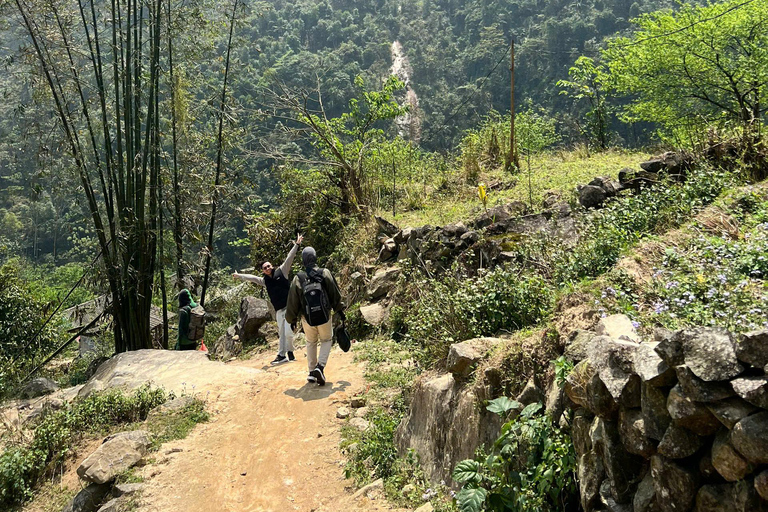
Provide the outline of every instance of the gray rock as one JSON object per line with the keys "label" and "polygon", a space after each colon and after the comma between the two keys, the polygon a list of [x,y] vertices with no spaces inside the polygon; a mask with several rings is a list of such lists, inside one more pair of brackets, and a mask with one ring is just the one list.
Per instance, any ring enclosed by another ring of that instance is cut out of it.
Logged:
{"label": "gray rock", "polygon": [[605,474],[601,456],[596,451],[589,451],[580,456],[578,462],[577,469],[579,485],[580,500],[583,510],[592,510],[594,505],[599,497],[600,485],[604,478]]}
{"label": "gray rock", "polygon": [[369,498],[379,494],[383,494],[384,490],[384,481],[380,478],[358,490],[352,497],[353,502],[360,498],[364,496]]}
{"label": "gray rock", "polygon": [[738,359],[743,362],[757,368],[762,368],[768,365],[768,330],[760,330],[744,333],[737,337],[734,342],[734,348]]}
{"label": "gray rock", "polygon": [[20,398],[25,399],[37,398],[41,396],[50,394],[58,390],[59,388],[58,384],[51,380],[46,378],[40,377],[41,378],[36,378],[27,383],[20,391]]}
{"label": "gray rock", "polygon": [[596,336],[596,332],[577,329],[572,332],[569,337],[564,353],[567,358],[575,362],[579,362],[587,358],[587,348],[592,338]]}
{"label": "gray rock", "polygon": [[571,434],[575,449],[577,454],[584,454],[592,450],[593,447],[590,436],[590,430],[594,419],[589,415],[585,409],[580,408],[575,411],[572,423]]}
{"label": "gray rock", "polygon": [[748,402],[763,409],[768,409],[768,376],[751,376],[734,379],[730,382],[736,394]]}
{"label": "gray rock", "polygon": [[725,400],[709,404],[707,404],[707,407],[719,421],[729,429],[732,429],[738,421],[756,411],[756,407],[742,399],[738,397],[733,397]]}
{"label": "gray rock", "polygon": [[496,206],[489,209],[478,217],[472,222],[472,226],[474,229],[478,229],[489,226],[495,223],[507,221],[509,219],[513,217],[518,217],[526,214],[528,209],[526,204],[518,201],[507,204]]}
{"label": "gray rock", "polygon": [[598,447],[603,459],[603,463],[611,488],[611,494],[618,503],[626,503],[631,501],[635,485],[641,478],[644,465],[642,458],[627,452],[623,445],[617,424],[613,421],[599,420],[602,424],[602,433],[601,446]]}
{"label": "gray rock", "polygon": [[667,409],[672,419],[675,423],[696,433],[705,436],[714,434],[720,428],[721,424],[705,406],[694,402],[686,396],[678,384],[670,392],[667,399]]}
{"label": "gray rock", "polygon": [[705,485],[698,492],[696,498],[695,512],[763,512],[768,509],[765,503],[760,501],[758,494],[750,483],[746,482],[737,482],[728,484],[714,485]]}
{"label": "gray rock", "polygon": [[533,377],[531,377],[522,391],[517,397],[516,400],[523,405],[528,405],[534,403],[545,403],[545,396],[541,389],[537,386]]}
{"label": "gray rock", "polygon": [[99,484],[91,483],[79,492],[67,506],[61,512],[92,512],[96,511],[103,500],[109,492],[110,488],[110,484]]}
{"label": "gray rock", "polygon": [[110,500],[103,505],[98,509],[98,512],[122,512],[127,511],[129,506],[129,502],[127,498],[122,497],[118,497]]}
{"label": "gray rock", "polygon": [[672,332],[665,329],[656,329],[654,332],[654,337],[658,343],[654,349],[656,352],[667,364],[671,369],[684,363],[685,357],[681,337],[682,331],[676,332]]}
{"label": "gray rock", "polygon": [[364,396],[358,396],[356,397],[352,397],[350,400],[350,406],[353,408],[361,408],[366,406],[367,400]]}
{"label": "gray rock", "polygon": [[627,409],[622,407],[619,414],[619,428],[622,442],[626,450],[630,453],[642,456],[646,458],[654,453],[656,449],[655,444],[648,438],[645,427],[643,416],[640,409]]}
{"label": "gray rock", "polygon": [[143,491],[145,484],[141,483],[121,483],[113,486],[112,491],[112,495],[115,497],[127,496],[131,496],[139,493]]}
{"label": "gray rock", "polygon": [[389,236],[394,236],[400,231],[399,228],[389,221],[379,216],[375,216],[374,218],[380,230],[384,233]]}
{"label": "gray rock", "polygon": [[716,480],[718,481],[722,478],[712,464],[711,457],[711,447],[709,447],[703,450],[698,462],[698,470],[701,476],[706,479],[712,481]]}
{"label": "gray rock", "polygon": [[764,500],[768,501],[768,470],[764,470],[758,474],[755,478],[754,482],[754,486],[757,492],[761,497]]}
{"label": "gray rock", "polygon": [[149,433],[145,431],[133,431],[113,435],[105,439],[104,443],[83,461],[77,469],[77,474],[81,479],[98,484],[104,484],[112,481],[116,475],[132,467],[142,459],[148,452],[150,441]]}
{"label": "gray rock", "polygon": [[702,438],[696,434],[682,427],[673,424],[669,426],[657,448],[659,454],[671,459],[679,459],[689,457],[699,450],[703,444]]}
{"label": "gray rock", "polygon": [[150,411],[148,417],[160,416],[166,414],[172,414],[180,411],[191,405],[195,402],[195,398],[192,396],[186,395],[184,396],[178,397],[161,404]]}
{"label": "gray rock", "polygon": [[639,344],[631,341],[618,340],[605,336],[596,336],[590,342],[587,348],[588,358],[611,395],[616,401],[620,398],[633,372],[633,364],[634,354]]}
{"label": "gray rock", "polygon": [[641,384],[641,408],[645,422],[646,433],[651,438],[660,441],[663,437],[672,420],[667,407],[667,397],[663,391],[647,383]]}
{"label": "gray rock", "polygon": [[501,340],[494,338],[476,338],[459,343],[452,344],[449,349],[449,353],[447,357],[446,364],[448,371],[458,376],[466,376],[470,374],[481,360],[489,349]]}
{"label": "gray rock", "polygon": [[555,379],[550,384],[550,385],[546,394],[545,405],[545,409],[555,425],[558,423],[566,407],[565,394],[563,388],[559,386]]}
{"label": "gray rock", "polygon": [[653,512],[658,509],[655,502],[655,492],[653,479],[649,471],[638,486],[637,490],[633,499],[633,508],[634,512]]}
{"label": "gray rock", "polygon": [[720,432],[716,437],[712,446],[711,457],[712,464],[719,474],[729,482],[734,482],[742,479],[752,471],[751,464],[742,457],[735,449],[729,440],[729,432],[726,430]]}
{"label": "gray rock", "polygon": [[414,512],[434,512],[434,509],[431,503],[427,503],[417,508]]}
{"label": "gray rock", "polygon": [[686,330],[680,335],[686,364],[696,376],[707,382],[728,380],[740,374],[745,368],[738,362],[730,334],[722,329],[702,327]]}
{"label": "gray rock", "polygon": [[399,254],[399,248],[397,244],[393,238],[388,238],[382,241],[378,256],[378,261],[385,262],[395,257]]}
{"label": "gray rock", "polygon": [[394,240],[398,245],[402,245],[406,243],[410,238],[414,230],[410,227],[406,227],[394,235]]}
{"label": "gray rock", "polygon": [[625,386],[619,401],[620,405],[626,408],[641,408],[641,393],[642,381],[637,375],[632,374],[629,380]]}
{"label": "gray rock", "polygon": [[698,485],[695,473],[660,455],[654,455],[651,459],[651,473],[659,507],[664,512],[684,512],[690,510],[694,502]]}
{"label": "gray rock", "polygon": [[345,407],[341,407],[337,409],[336,416],[339,419],[345,419],[349,417],[350,417],[351,413],[349,408]]}
{"label": "gray rock", "polygon": [[369,430],[370,426],[370,422],[363,418],[355,417],[349,420],[349,425],[362,432]]}
{"label": "gray rock", "polygon": [[610,481],[606,480],[601,484],[599,492],[601,504],[605,507],[608,512],[633,512],[633,507],[632,503],[618,503],[614,498],[611,491]]}
{"label": "gray rock", "polygon": [[213,353],[216,358],[225,361],[238,356],[242,351],[242,344],[239,337],[236,333],[235,326],[229,326],[224,335],[220,336],[213,346]]}
{"label": "gray rock", "polygon": [[[588,388],[591,380],[596,374],[588,359],[584,359],[575,365],[573,369],[566,378],[564,389],[565,393],[571,401],[580,406],[590,408],[587,403],[589,397]],[[605,394],[609,393],[605,389]]]}
{"label": "gray rock", "polygon": [[634,370],[641,379],[651,385],[661,387],[672,386],[675,382],[676,376],[674,370],[668,366],[666,362],[659,356],[655,349],[659,343],[655,342],[646,342],[639,345],[635,351],[633,363]]}
{"label": "gray rock", "polygon": [[266,300],[257,298],[251,296],[247,296],[242,299],[240,306],[239,317],[238,321],[235,325],[235,334],[238,336],[241,343],[247,343],[259,337],[259,329],[267,322],[273,319],[269,308],[269,304]]}
{"label": "gray rock", "polygon": [[594,414],[603,418],[609,419],[615,417],[618,411],[618,404],[602,381],[598,374],[594,374],[586,386],[586,407]]}
{"label": "gray rock", "polygon": [[386,295],[392,290],[400,274],[400,267],[390,267],[392,268],[383,269],[374,274],[368,286],[367,291],[369,298],[373,300],[377,299]]}
{"label": "gray rock", "polygon": [[768,463],[768,412],[764,411],[744,418],[737,423],[732,430],[730,440],[734,447],[749,461],[755,464],[763,464]]}
{"label": "gray rock", "polygon": [[471,246],[478,242],[480,238],[480,234],[476,231],[469,231],[461,235],[460,240],[462,242],[467,246]]}
{"label": "gray rock", "polygon": [[359,408],[354,410],[354,417],[360,418],[364,418],[368,413],[370,408],[366,407],[361,407]]}
{"label": "gray rock", "polygon": [[731,397],[735,395],[733,389],[728,382],[707,382],[697,377],[689,367],[685,366],[678,366],[675,370],[679,382],[686,396],[692,400],[699,402],[711,403]]}
{"label": "gray rock", "polygon": [[639,164],[642,169],[648,172],[657,173],[665,169],[666,167],[663,159],[657,157],[648,161],[644,161]]}
{"label": "gray rock", "polygon": [[639,341],[639,337],[630,319],[626,315],[620,314],[614,314],[600,319],[596,328],[596,334],[599,336],[606,336],[618,340],[622,339],[625,340]]}
{"label": "gray rock", "polygon": [[580,188],[578,192],[579,194],[579,203],[585,208],[600,208],[608,196],[604,190],[600,187],[591,185],[587,185]]}
{"label": "gray rock", "polygon": [[382,325],[386,320],[388,316],[388,310],[379,304],[371,304],[364,306],[360,306],[359,310],[364,321],[371,326],[378,327]]}

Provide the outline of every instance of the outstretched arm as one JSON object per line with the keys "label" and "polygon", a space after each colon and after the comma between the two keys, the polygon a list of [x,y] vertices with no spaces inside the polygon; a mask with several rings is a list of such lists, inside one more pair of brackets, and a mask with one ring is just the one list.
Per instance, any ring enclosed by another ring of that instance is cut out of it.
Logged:
{"label": "outstretched arm", "polygon": [[290,271],[292,265],[298,250],[298,248],[301,243],[303,239],[303,236],[299,234],[293,246],[289,252],[285,260],[279,268],[280,268],[284,277],[288,278]]}
{"label": "outstretched arm", "polygon": [[264,279],[263,277],[250,274],[242,274],[236,272],[231,275],[235,279],[242,279],[240,280],[251,282],[260,286],[264,286]]}

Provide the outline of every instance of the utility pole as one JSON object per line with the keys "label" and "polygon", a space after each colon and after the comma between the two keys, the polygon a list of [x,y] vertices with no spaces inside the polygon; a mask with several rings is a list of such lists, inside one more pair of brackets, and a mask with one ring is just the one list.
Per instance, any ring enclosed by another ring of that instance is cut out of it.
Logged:
{"label": "utility pole", "polygon": [[515,58],[514,39],[512,39],[510,45],[510,53],[511,57],[510,64],[511,81],[510,94],[510,147],[506,166],[508,171],[519,170],[520,167],[518,154],[516,149],[515,130],[515,83],[514,78]]}

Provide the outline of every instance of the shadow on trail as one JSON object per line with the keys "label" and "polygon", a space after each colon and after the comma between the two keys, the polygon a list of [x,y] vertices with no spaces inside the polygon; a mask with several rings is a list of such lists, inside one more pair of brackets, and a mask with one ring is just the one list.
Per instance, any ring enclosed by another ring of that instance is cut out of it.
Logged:
{"label": "shadow on trail", "polygon": [[345,381],[333,382],[327,381],[325,386],[319,386],[314,383],[307,383],[299,389],[289,389],[283,392],[285,395],[305,401],[312,401],[326,398],[335,393],[344,390],[351,385],[350,382]]}

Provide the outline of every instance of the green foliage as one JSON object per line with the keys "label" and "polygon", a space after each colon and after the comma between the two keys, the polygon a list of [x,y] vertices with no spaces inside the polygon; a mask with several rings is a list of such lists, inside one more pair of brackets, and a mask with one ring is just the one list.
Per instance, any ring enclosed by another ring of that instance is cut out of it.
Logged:
{"label": "green foliage", "polygon": [[663,183],[644,190],[638,195],[624,197],[611,203],[605,208],[593,214],[582,231],[579,243],[574,247],[551,247],[547,249],[547,258],[552,268],[555,282],[562,284],[600,275],[614,265],[622,253],[645,235],[662,232],[685,222],[692,214],[711,202],[726,188],[735,182],[735,176],[725,171],[705,168],[691,173],[686,182],[681,184]]}
{"label": "green foliage", "polygon": [[607,76],[604,67],[598,64],[590,57],[582,56],[577,59],[573,67],[569,69],[569,80],[559,80],[557,85],[565,89],[560,93],[573,97],[576,101],[587,100],[589,108],[585,114],[586,121],[581,128],[581,132],[586,138],[589,144],[601,150],[605,150],[609,146],[611,137],[609,130],[611,108],[607,101]]}
{"label": "green foliage", "polygon": [[558,386],[558,387],[562,388],[564,385],[568,376],[574,368],[573,362],[567,359],[563,354],[554,361],[555,375],[555,380]]}
{"label": "green foliage", "polygon": [[394,474],[397,452],[394,442],[395,431],[405,413],[405,408],[393,411],[379,408],[369,413],[366,418],[370,423],[370,428],[363,433],[347,431],[347,435],[342,447],[349,446],[356,442],[356,446],[345,466],[345,477],[354,479],[357,485],[363,485],[377,478],[387,479]]}
{"label": "green foliage", "polygon": [[[557,512],[578,509],[578,495],[575,477],[576,461],[575,450],[568,434],[552,424],[551,419],[541,413],[542,404],[530,404],[524,408],[516,418],[506,422],[502,427],[500,436],[494,443],[488,454],[480,454],[477,459],[461,461],[454,469],[453,479],[464,486],[456,497],[460,512],[496,511],[501,512],[512,510],[523,512]],[[497,400],[489,403],[488,410],[506,417],[508,409]]]}
{"label": "green foliage", "polygon": [[30,497],[33,489],[46,475],[55,473],[71,454],[76,443],[86,434],[100,432],[114,425],[134,422],[145,419],[149,411],[167,400],[170,396],[160,388],[152,389],[147,386],[137,390],[129,396],[116,389],[99,394],[93,394],[58,411],[48,413],[35,425],[32,440],[28,443],[8,446],[0,457],[0,503],[9,506],[19,503]]}
{"label": "green foliage", "polygon": [[6,395],[19,380],[39,362],[52,351],[61,338],[58,328],[60,321],[55,319],[46,326],[31,346],[24,348],[32,340],[32,336],[40,330],[52,307],[50,304],[33,291],[32,287],[21,279],[19,261],[13,260],[0,266],[0,396]]}
{"label": "green foliage", "polygon": [[[768,3],[764,0],[745,2],[741,0],[728,0],[701,5],[683,3],[677,12],[666,10],[651,13],[634,20],[638,30],[631,36],[612,40],[603,54],[613,88],[619,93],[632,98],[623,116],[628,120],[642,120],[660,123],[669,135],[683,135],[694,126],[703,140],[707,126],[715,125],[727,130],[734,128],[749,134],[756,130],[765,111],[768,94],[765,84],[768,80],[768,56],[764,50],[768,43],[768,33],[765,29],[768,19]],[[687,144],[691,141],[679,139],[675,142]]]}
{"label": "green foliage", "polygon": [[554,290],[548,282],[538,275],[523,273],[513,268],[497,267],[489,271],[481,269],[476,276],[463,275],[446,277],[443,281],[435,280],[421,280],[413,284],[420,291],[408,314],[405,324],[407,325],[406,342],[424,349],[422,355],[428,365],[444,358],[450,344],[472,338],[496,334],[500,331],[511,331],[536,324],[545,319],[551,310],[554,298]]}

